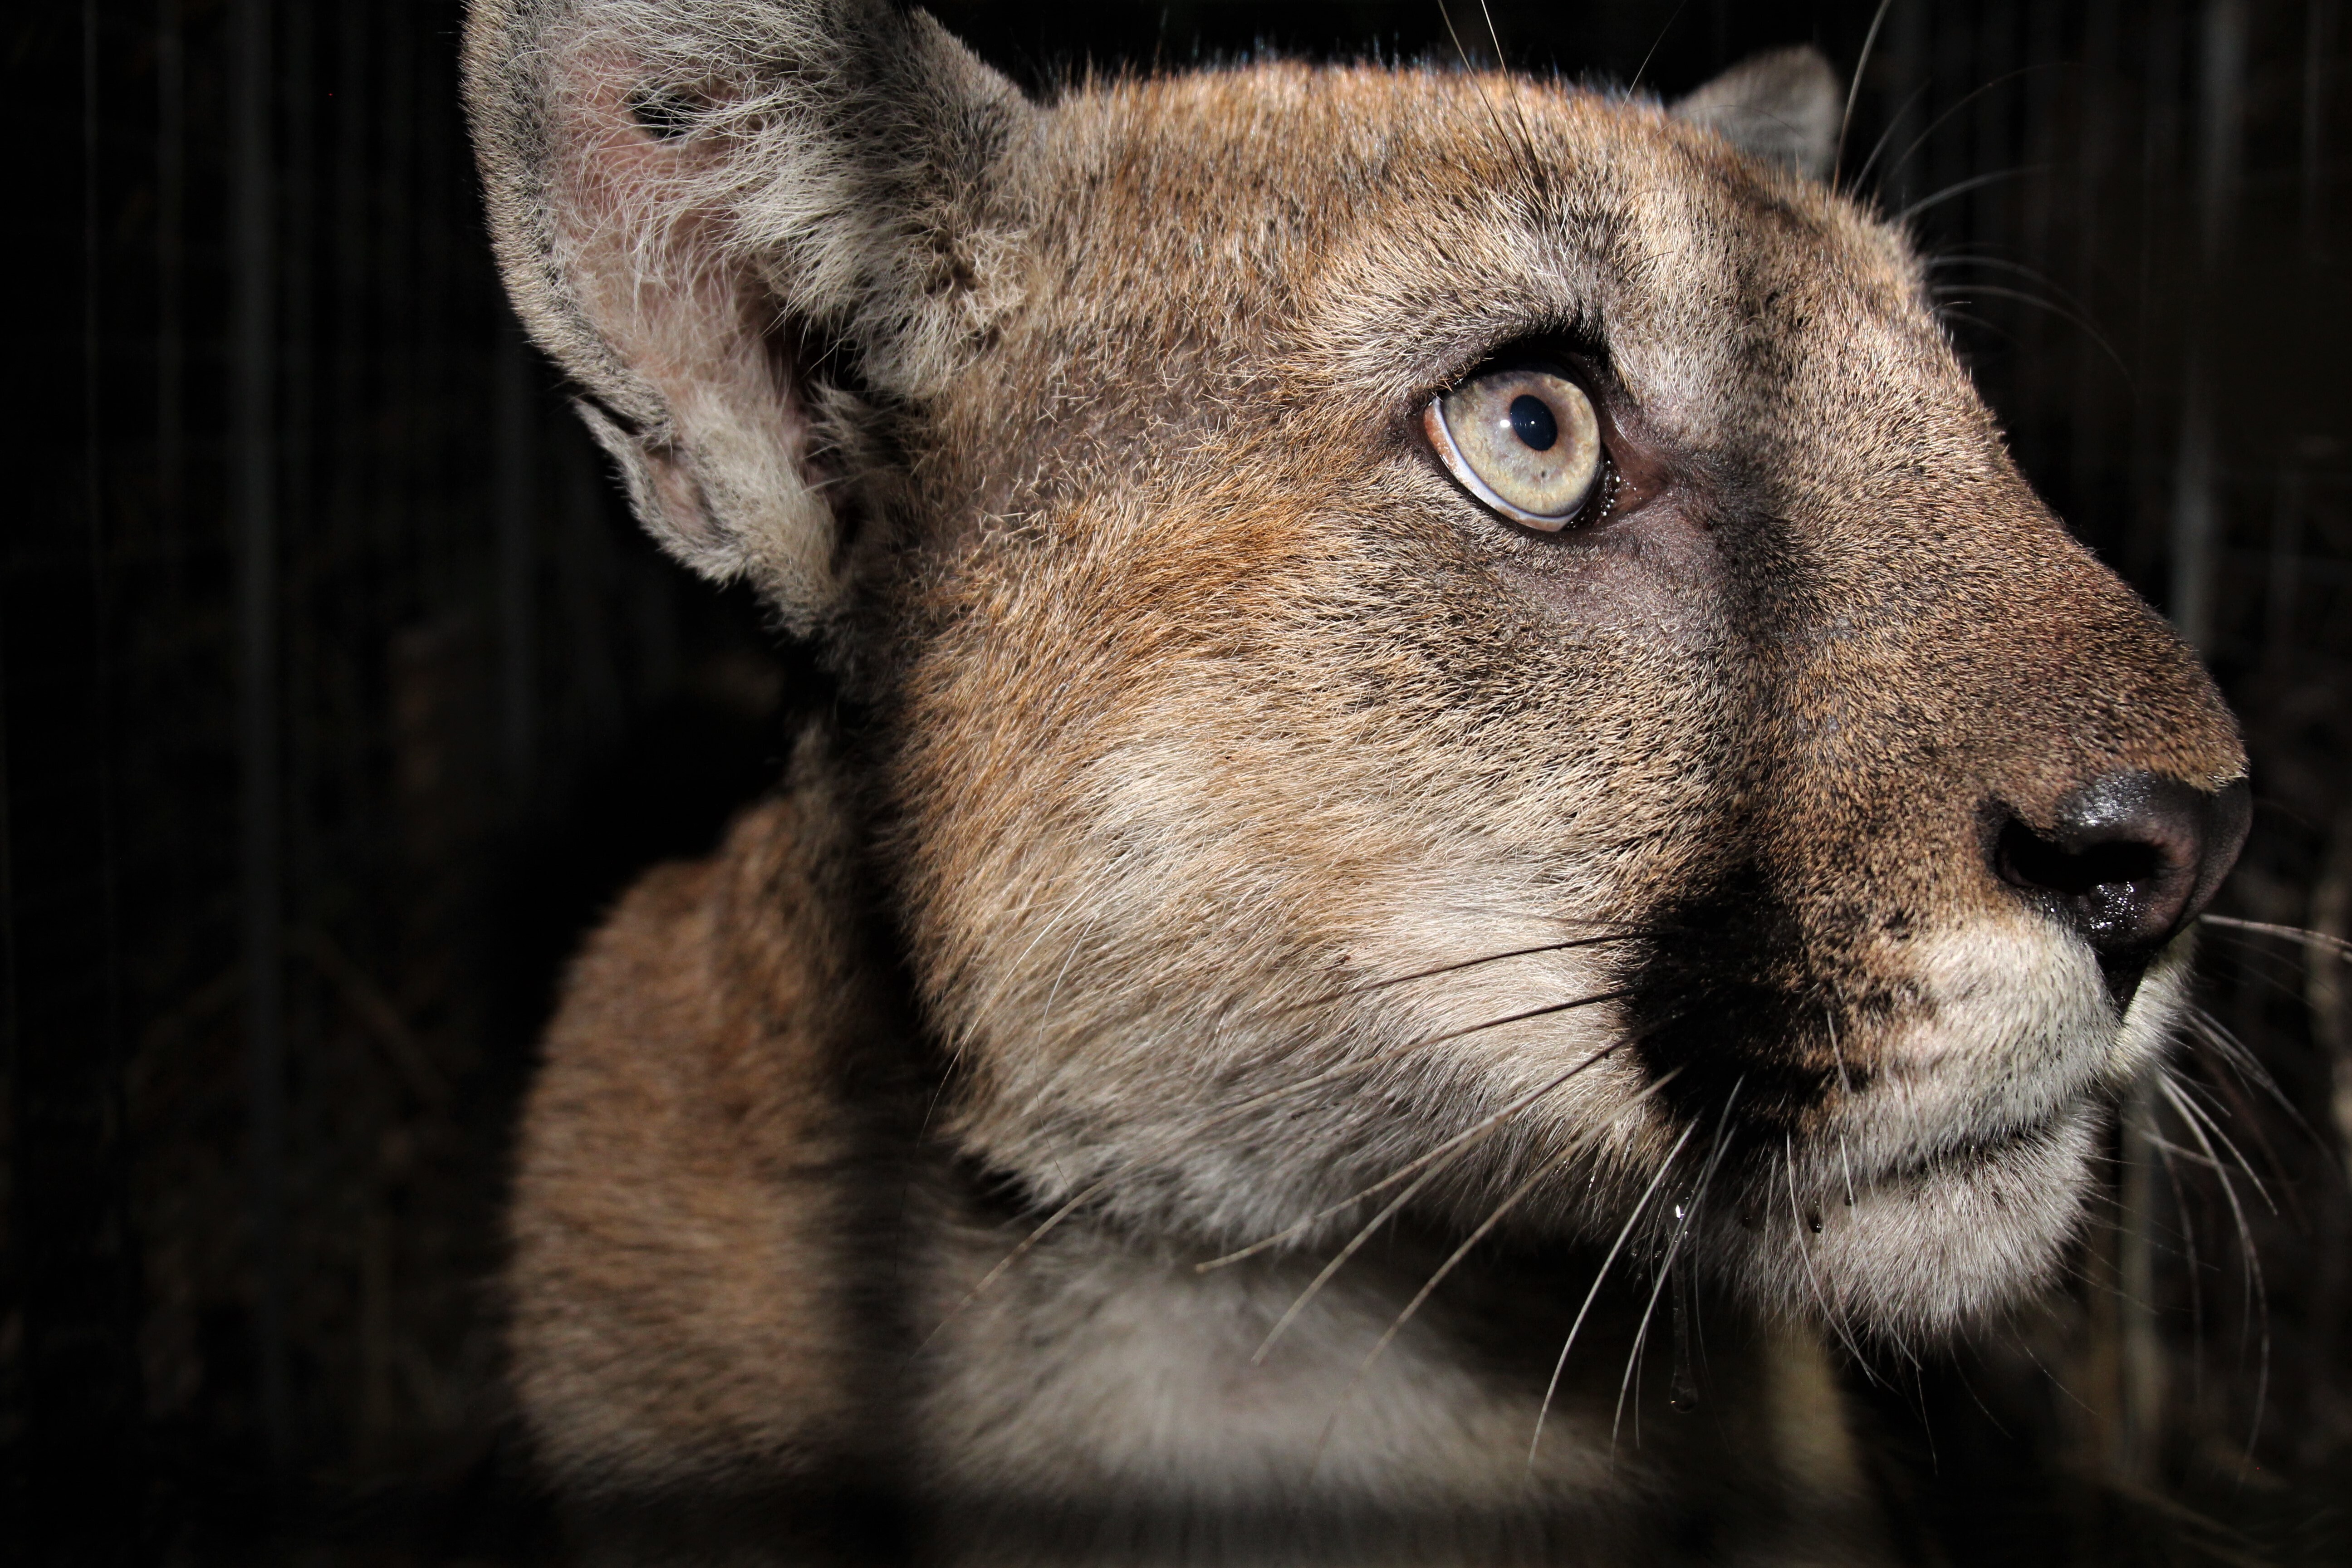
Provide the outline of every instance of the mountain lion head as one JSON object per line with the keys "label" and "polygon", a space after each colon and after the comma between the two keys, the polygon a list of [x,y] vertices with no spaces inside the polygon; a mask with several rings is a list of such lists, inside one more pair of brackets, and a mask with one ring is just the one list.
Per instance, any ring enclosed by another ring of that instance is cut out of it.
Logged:
{"label": "mountain lion head", "polygon": [[1265,1241],[1324,1250],[1387,1205],[1456,1236],[1643,1247],[1759,1304],[1872,1333],[1949,1330],[2045,1282],[2078,1223],[2110,1106],[2162,1053],[2184,986],[2183,933],[2231,862],[2246,826],[2245,759],[2231,719],[2182,640],[2070,537],[2019,473],[1932,310],[1906,235],[1823,181],[1840,93],[1810,51],[1761,59],[1675,108],[1489,71],[1268,64],[1076,83],[1046,103],[1024,97],[918,12],[857,0],[492,0],[470,25],[471,101],[506,279],[657,539],[709,576],[748,578],[841,676],[867,884],[898,936],[940,1098],[928,1133],[1040,1216],[1074,1205],[1123,1234],[1212,1255]]}

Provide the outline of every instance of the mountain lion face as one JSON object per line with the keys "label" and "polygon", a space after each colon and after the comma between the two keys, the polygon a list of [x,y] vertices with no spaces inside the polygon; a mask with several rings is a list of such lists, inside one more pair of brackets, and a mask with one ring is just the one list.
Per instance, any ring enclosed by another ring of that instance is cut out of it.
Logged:
{"label": "mountain lion face", "polygon": [[[958,1134],[1050,1205],[1086,1192],[1139,1227],[1244,1246],[1433,1155],[1416,1197],[1472,1227],[1512,1194],[1516,1223],[1606,1239],[1654,1187],[1647,1219],[1727,1278],[1784,1304],[1904,1324],[1945,1322],[2038,1278],[2072,1226],[2102,1106],[2158,1048],[2179,982],[2167,944],[2235,847],[2216,793],[2243,771],[2231,723],[2179,639],[2068,538],[2020,478],[1931,317],[1901,238],[1802,176],[1758,168],[1661,113],[1500,79],[1275,68],[1124,87],[1060,107],[1007,169],[1023,290],[917,447],[916,570],[890,596],[920,626],[893,676],[890,763],[903,900],[931,1011],[960,1057]],[[1531,440],[1568,458],[1560,522],[1500,497]]]}
{"label": "mountain lion face", "polygon": [[2076,1222],[2108,1106],[2161,1049],[2183,984],[2181,936],[2244,835],[2244,760],[2232,721],[2180,639],[2071,539],[2021,478],[1930,311],[1905,236],[1814,178],[1825,73],[1810,56],[1767,60],[1678,110],[1500,75],[1266,64],[1022,99],[920,16],[861,5],[580,3],[478,6],[470,89],[504,265],[526,319],[568,370],[655,533],[713,575],[747,574],[831,657],[867,715],[856,735],[878,896],[898,928],[945,1089],[931,1131],[1043,1215],[1072,1204],[1129,1233],[1215,1252],[1265,1241],[1324,1251],[1389,1205],[1459,1234],[1642,1245],[1769,1306],[1884,1332],[1951,1327],[2045,1279]]}

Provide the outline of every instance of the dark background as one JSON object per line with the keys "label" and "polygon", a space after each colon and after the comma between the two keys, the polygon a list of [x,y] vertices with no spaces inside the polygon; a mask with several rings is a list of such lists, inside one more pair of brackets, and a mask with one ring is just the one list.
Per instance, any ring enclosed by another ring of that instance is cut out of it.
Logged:
{"label": "dark background", "polygon": [[[638,538],[545,366],[518,342],[488,266],[455,92],[457,6],[436,0],[91,0],[18,7],[9,22],[12,486],[0,588],[0,948],[5,1250],[0,1250],[0,1551],[32,1561],[542,1562],[562,1551],[520,1462],[499,1389],[494,1276],[508,1130],[562,954],[636,868],[699,847],[775,771],[784,713],[808,684],[747,598],[690,582]],[[2352,897],[2352,419],[2347,419],[2347,41],[2342,0],[1892,0],[1858,95],[1845,175],[1932,251],[1949,320],[2033,479],[2099,551],[2204,646],[2246,723],[2256,760],[2256,828],[2223,912],[2343,934]],[[2248,1168],[2222,1174],[2177,1110],[2142,1108],[2065,1300],[1951,1363],[1882,1369],[1873,1443],[1923,1562],[2352,1561],[2352,1389],[2347,1012],[2337,969],[2295,941],[2211,931],[2185,1077]],[[1251,52],[1492,58],[1676,94],[1756,47],[1811,39],[1850,71],[1874,14],[1870,4],[1630,0],[1536,5],[1454,0],[1458,46],[1437,3],[943,4],[942,17],[1024,83]],[[2278,1089],[2226,1065],[2238,1040]]]}

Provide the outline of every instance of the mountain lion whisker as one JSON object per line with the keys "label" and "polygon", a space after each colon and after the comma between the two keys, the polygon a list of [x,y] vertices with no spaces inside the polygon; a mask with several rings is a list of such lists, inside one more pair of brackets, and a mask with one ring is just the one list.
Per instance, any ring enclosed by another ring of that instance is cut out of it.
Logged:
{"label": "mountain lion whisker", "polygon": [[1342,1411],[1382,1354],[1444,1281],[1519,1203],[1540,1184],[1583,1153],[1583,1147],[1572,1147],[1539,1163],[1538,1167],[1496,1204],[1483,1220],[1437,1268],[1392,1319],[1337,1397],[1318,1442],[1309,1474],[1317,1468]]}
{"label": "mountain lion whisker", "polygon": [[[1537,146],[1533,128],[1528,118],[1526,107],[1511,79],[1507,57],[1487,0],[1479,0],[1481,13],[1495,53],[1496,71],[1512,88],[1507,98],[1512,110],[1512,129],[1516,134],[1525,170],[1549,194],[1549,167]],[[1441,0],[1441,14],[1444,18],[1450,34],[1454,33],[1452,17]],[[1454,38],[1457,53],[1468,66],[1457,34]]]}
{"label": "mountain lion whisker", "polygon": [[[1834,1008],[1824,1008],[1824,1030],[1831,1044],[1841,1094],[1851,1097],[1853,1089],[1837,1027]],[[1841,1171],[1843,1178],[1846,1205],[1851,1209],[1856,1205],[1856,1196],[1853,1180],[1850,1152],[1845,1131],[1841,1123],[1838,1135]]]}
{"label": "mountain lion whisker", "polygon": [[1858,1364],[1866,1360],[1845,1321],[1843,1310],[1833,1310],[1822,1289],[1807,1243],[1809,1229],[1797,1191],[1792,1137],[1784,1133],[1784,1161],[1792,1221],[1792,1241],[1804,1269],[1806,1279],[1827,1325],[1834,1332]]}
{"label": "mountain lion whisker", "polygon": [[2212,1110],[2198,1102],[2196,1086],[2188,1082],[2168,1067],[2161,1074],[2161,1087],[2167,1098],[2174,1102],[2183,1114],[2203,1128],[2228,1153],[2237,1171],[2244,1175],[2273,1215],[2280,1212],[2265,1184],[2233,1141],[2229,1138]]}
{"label": "mountain lion whisker", "polygon": [[[1931,136],[1956,114],[1980,97],[2006,84],[2039,70],[2056,68],[2049,65],[2022,67],[1993,79],[1956,100],[1925,128],[1920,133],[1888,167],[1888,178],[1897,174]],[[1891,221],[1899,224],[1903,218],[1899,216]]]}
{"label": "mountain lion whisker", "polygon": [[2013,335],[2004,331],[1987,319],[1958,310],[1949,303],[1938,302],[1934,307],[1935,319],[1948,331],[1952,323],[1959,323],[1989,333],[2012,343],[2016,341]]}
{"label": "mountain lion whisker", "polygon": [[[2259,1092],[2286,1114],[2294,1127],[2316,1146],[2325,1147],[2326,1141],[2286,1095],[2268,1068],[2237,1036],[2204,1007],[2192,1004],[2184,1009],[2182,1022],[2191,1041],[2204,1047],[2207,1054],[2220,1060],[2242,1086]],[[2271,1160],[2274,1171],[2279,1167],[2274,1154]]]}
{"label": "mountain lion whisker", "polygon": [[[2259,1428],[2266,1394],[2270,1345],[2266,1289],[2252,1230],[2229,1171],[2223,1168],[2197,1111],[2166,1070],[2156,1079],[2161,1095],[2171,1104],[2216,1170],[2239,1236],[2242,1279],[2242,1316],[2246,1325],[2259,1325],[2261,1373],[2257,1384],[2252,1424],[2249,1437],[2249,1453]],[[2244,1342],[2242,1329],[2241,1355]]]}
{"label": "mountain lion whisker", "polygon": [[[1729,1120],[1746,1078],[1744,1074],[1733,1085],[1719,1113],[1714,1140],[1695,1189],[1686,1205],[1678,1205],[1675,1225],[1667,1244],[1652,1289],[1636,1328],[1612,1416],[1611,1444],[1612,1463],[1629,1389],[1633,1386],[1658,1300],[1671,1275],[1684,1240],[1696,1222],[1725,1150]],[[1639,1441],[1639,1412],[1636,1406],[1636,1445]]]}
{"label": "mountain lion whisker", "polygon": [[1855,65],[1850,76],[1847,95],[1838,127],[1829,179],[1832,188],[1838,188],[1841,184],[1843,153],[1862,85],[1884,23],[1892,5],[1892,0],[1881,0],[1872,18]]}
{"label": "mountain lion whisker", "polygon": [[1888,220],[1898,226],[1924,211],[1974,190],[2003,181],[2049,172],[2051,165],[2032,164],[1989,173],[1955,182],[1907,205]]}
{"label": "mountain lion whisker", "polygon": [[2158,1131],[2143,1129],[2139,1135],[2147,1140],[2150,1147],[2161,1154],[2179,1159],[2194,1166],[2220,1173],[2223,1167],[2208,1159],[2204,1154],[2167,1138]]}
{"label": "mountain lion whisker", "polygon": [[1943,299],[1964,289],[1973,294],[2012,300],[2039,309],[2081,330],[2124,375],[2127,383],[2131,380],[2131,368],[2095,322],[2080,313],[2028,291],[1975,280],[1929,291],[1933,298]]}
{"label": "mountain lion whisker", "polygon": [[1387,1220],[1405,1206],[1420,1191],[1439,1177],[1468,1151],[1460,1149],[1423,1173],[1362,1226],[1322,1267],[1276,1321],[1248,1359],[1252,1367],[1262,1365],[1278,1340],[1319,1293]]}
{"label": "mountain lion whisker", "polygon": [[[2289,951],[2235,933],[2217,931],[2210,934],[2214,940],[2227,942],[2238,952],[2239,974],[2247,982],[2260,987],[2273,996],[2307,1010],[2310,1005],[2306,953]],[[2321,962],[2335,963],[2332,956],[2320,950],[2310,950]]]}
{"label": "mountain lion whisker", "polygon": [[[2189,1295],[2190,1323],[2192,1399],[2200,1396],[2205,1321],[2203,1309],[2202,1268],[2187,1189],[2174,1157],[2177,1152],[2184,1162],[2202,1163],[2201,1157],[2159,1135],[2151,1128],[2148,1134],[2151,1146],[2157,1149],[2173,1198],[2183,1256],[2182,1274]],[[2154,1108],[2150,1107],[2149,1122],[2155,1121]]]}
{"label": "mountain lion whisker", "polygon": [[1539,1405],[1527,1457],[1527,1469],[1532,1473],[1549,1413],[1573,1345],[1616,1259],[1650,1202],[1666,1178],[1696,1130],[1696,1123],[1687,1124],[1636,1201],[1601,1263],[1564,1341]]}
{"label": "mountain lion whisker", "polygon": [[[1382,1189],[1420,1167],[1429,1167],[1360,1229],[1312,1279],[1276,1322],[1251,1357],[1251,1365],[1261,1364],[1276,1341],[1336,1274],[1388,1220],[1405,1207],[1418,1193],[1502,1129],[1514,1116],[1620,1048],[1620,1044],[1602,1047],[1494,1114],[1365,1190],[1366,1194]],[[1195,1267],[1198,1274],[1271,1246],[1271,1237],[1236,1255]],[[1360,1200],[1360,1194],[1336,1206],[1342,1209]]]}
{"label": "mountain lion whisker", "polygon": [[1956,268],[1982,268],[2009,273],[2042,286],[2048,292],[2047,297],[2078,311],[2086,309],[2082,300],[2044,271],[2004,257],[1979,251],[1954,249],[1938,251],[1922,262],[1922,271],[1930,275]]}
{"label": "mountain lion whisker", "polygon": [[[1372,1365],[1446,1276],[1457,1267],[1510,1211],[1543,1182],[1597,1145],[1598,1137],[1586,1135],[1540,1163],[1538,1169],[1503,1198],[1438,1268],[1396,1316],[1339,1396],[1325,1429],[1324,1440],[1328,1442],[1331,1424]],[[1622,1107],[1609,1126],[1663,1087],[1663,1080],[1643,1089]]]}
{"label": "mountain lion whisker", "polygon": [[1585,1069],[1614,1055],[1626,1042],[1617,1042],[1599,1048],[1573,1067],[1498,1112],[1433,1148],[1383,1178],[1244,1247],[1194,1265],[1195,1273],[1207,1273],[1254,1257],[1307,1231],[1412,1174],[1432,1161],[1442,1157],[1460,1143],[1491,1129]]}
{"label": "mountain lion whisker", "polygon": [[2305,928],[2207,913],[2200,916],[2198,923],[2232,931],[2241,931],[2277,937],[2326,952],[2339,958],[2352,959],[2352,943],[2341,937]]}
{"label": "mountain lion whisker", "polygon": [[[2253,1418],[2246,1426],[2246,1462],[2253,1462],[2253,1445],[2263,1430],[2263,1405],[2270,1395],[2270,1291],[2263,1281],[2263,1258],[2253,1244],[2253,1228],[2246,1221],[2246,1209],[2237,1200],[2237,1184],[2223,1169],[2200,1122],[2204,1116],[2167,1071],[2157,1074],[2157,1087],[2181,1118],[2221,1176],[2221,1190],[2230,1202],[2230,1215],[2237,1226],[2237,1250],[2242,1288],[2242,1320],[2256,1332],[2262,1363],[2253,1381]],[[2246,1330],[2239,1331],[2239,1357],[2246,1354]],[[2245,1177],[2255,1181],[2255,1192],[2263,1192],[2263,1184],[2249,1168]],[[2239,1166],[2244,1167],[2244,1157],[2239,1157]],[[2217,1125],[2212,1135],[2221,1135]],[[2266,1191],[2262,1201],[2271,1201]]]}
{"label": "mountain lion whisker", "polygon": [[[1440,15],[1455,49],[1461,70],[1472,85],[1490,126],[1498,138],[1507,137],[1506,129],[1486,89],[1485,78],[1490,73],[1479,68],[1469,55],[1456,28],[1446,0],[1439,0]],[[1505,69],[1498,44],[1496,73]]]}
{"label": "mountain lion whisker", "polygon": [[1435,1036],[1409,1041],[1376,1055],[1263,1091],[1230,1107],[1200,1125],[1121,1163],[1062,1203],[982,1278],[917,1345],[917,1355],[1018,1262],[1089,1201],[1135,1169],[1164,1156],[1170,1148],[1238,1119],[1275,1100],[1357,1077],[1428,1048],[1485,1029],[1619,999],[1624,992],[1616,990],[1549,1005]]}
{"label": "mountain lion whisker", "polygon": [[1291,1014],[1349,1000],[1374,992],[1428,979],[1435,978],[1511,959],[1640,940],[1656,934],[1649,931],[1629,931],[1540,943],[1450,963],[1403,974],[1373,980],[1250,1016],[1251,1021]]}
{"label": "mountain lion whisker", "polygon": [[1873,146],[1872,150],[1850,187],[1860,197],[1878,158],[1910,111],[1933,87],[1932,80],[1914,89],[1896,109]]}

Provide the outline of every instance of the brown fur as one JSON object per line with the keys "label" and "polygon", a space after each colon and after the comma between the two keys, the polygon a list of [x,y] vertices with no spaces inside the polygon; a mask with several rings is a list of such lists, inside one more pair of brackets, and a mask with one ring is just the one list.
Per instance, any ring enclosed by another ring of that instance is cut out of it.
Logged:
{"label": "brown fur", "polygon": [[537,1085],[520,1153],[514,1269],[534,1286],[517,1296],[518,1386],[527,1406],[576,1415],[547,1436],[558,1465],[622,1472],[638,1485],[755,1462],[795,1469],[862,1446],[869,1414],[864,1396],[830,1373],[866,1349],[841,1242],[864,1209],[852,1194],[875,1117],[844,1092],[842,1046],[904,1027],[875,993],[872,961],[843,911],[858,908],[838,812],[813,788],[747,815],[713,862],[662,868],[632,890],[580,958]]}
{"label": "brown fur", "polygon": [[[1903,237],[1810,179],[1825,71],[1791,58],[1708,89],[1686,114],[1499,76],[1266,65],[1017,99],[923,17],[874,5],[519,2],[476,11],[470,89],[503,262],[533,330],[572,373],[656,534],[706,571],[745,574],[826,647],[861,718],[845,742],[812,733],[784,794],[747,816],[712,863],[650,879],[583,955],[527,1115],[515,1211],[516,1382],[545,1458],[583,1496],[776,1496],[749,1540],[803,1539],[817,1497],[876,1492],[916,1521],[890,1550],[971,1562],[1147,1557],[1804,1561],[1871,1555],[1874,1527],[1814,1334],[1941,1334],[1998,1310],[2046,1280],[2077,1221],[2093,1139],[2116,1092],[2159,1053],[2183,959],[2160,955],[2122,1009],[2084,946],[1990,873],[1987,835],[2007,816],[2045,832],[2071,791],[2124,770],[2217,791],[2244,772],[2234,727],[2189,654],[2031,495],[1930,316]],[[1622,479],[1606,518],[1545,538],[1487,514],[1432,458],[1418,411],[1501,349],[1536,342],[1581,368]],[[1668,1261],[1711,1310],[1709,1426],[1612,1428]],[[1621,1276],[1548,1395],[1559,1341],[1615,1238]],[[1389,1237],[1317,1288],[1321,1261],[1392,1203]]]}

